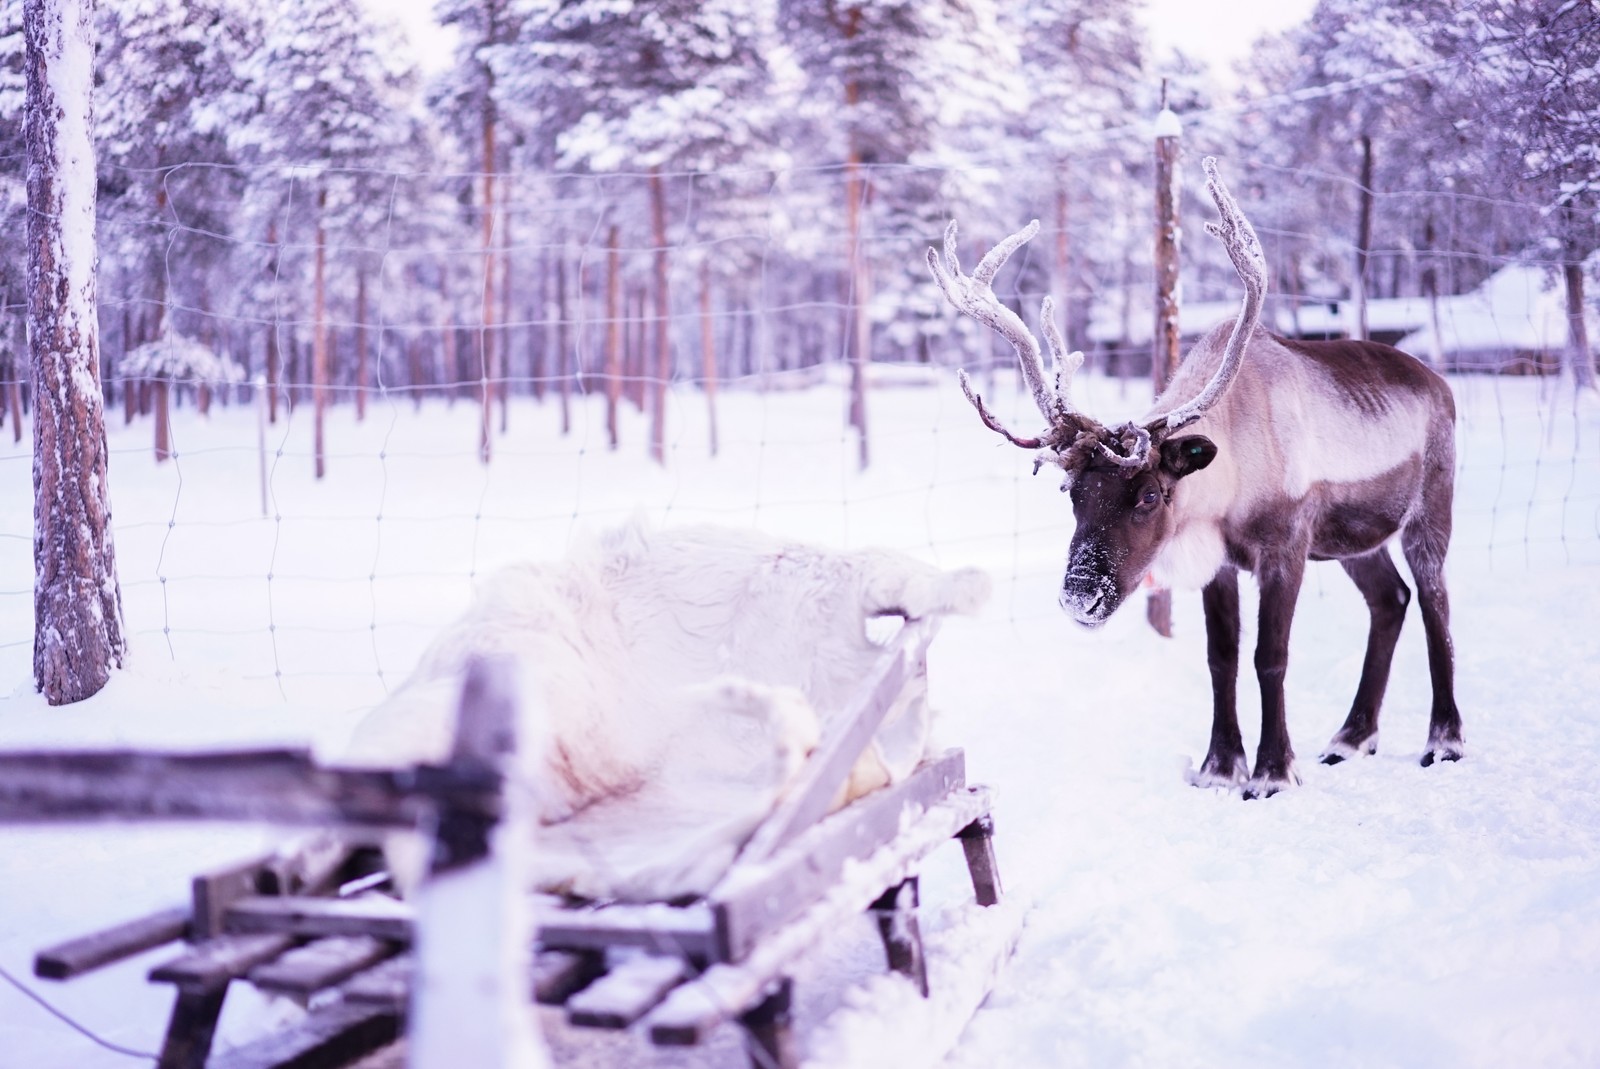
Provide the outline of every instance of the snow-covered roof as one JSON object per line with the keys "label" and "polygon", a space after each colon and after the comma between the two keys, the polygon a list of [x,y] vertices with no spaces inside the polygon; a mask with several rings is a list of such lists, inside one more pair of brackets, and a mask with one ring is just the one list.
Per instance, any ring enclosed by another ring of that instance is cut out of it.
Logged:
{"label": "snow-covered roof", "polygon": [[[1421,327],[1401,339],[1399,346],[1416,352],[1559,351],[1567,345],[1568,332],[1563,286],[1543,267],[1515,263],[1499,270],[1473,292],[1440,299],[1437,336],[1430,320],[1425,319]],[[1592,337],[1600,324],[1592,307],[1586,312]]]}

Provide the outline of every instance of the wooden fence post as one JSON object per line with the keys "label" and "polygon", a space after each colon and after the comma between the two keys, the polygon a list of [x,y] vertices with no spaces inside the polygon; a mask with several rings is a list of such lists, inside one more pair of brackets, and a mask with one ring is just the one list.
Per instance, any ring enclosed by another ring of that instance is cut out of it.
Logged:
{"label": "wooden fence post", "polygon": [[[1180,151],[1181,126],[1177,117],[1167,106],[1166,85],[1163,80],[1161,109],[1155,124],[1155,251],[1154,258],[1156,283],[1152,362],[1152,386],[1157,396],[1166,388],[1178,366],[1180,341],[1178,287],[1181,243],[1176,182],[1176,166]],[[1151,626],[1164,637],[1172,637],[1172,602],[1170,589],[1158,588],[1148,593],[1147,618]]]}
{"label": "wooden fence post", "polygon": [[[527,865],[534,815],[515,781],[519,707],[511,664],[505,660],[474,660],[467,669],[449,769],[464,788],[460,805],[445,797],[439,803],[430,872],[416,896],[415,981],[412,987],[410,1069],[546,1069],[551,1063],[536,1028],[529,993],[534,926],[527,886]],[[488,812],[481,804],[483,785],[499,783],[500,812]]]}

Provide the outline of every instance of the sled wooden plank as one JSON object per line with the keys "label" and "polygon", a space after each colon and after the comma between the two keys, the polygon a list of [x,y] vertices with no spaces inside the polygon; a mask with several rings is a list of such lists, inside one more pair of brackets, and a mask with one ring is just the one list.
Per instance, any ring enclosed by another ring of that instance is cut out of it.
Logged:
{"label": "sled wooden plank", "polygon": [[185,907],[172,907],[41,950],[35,955],[34,972],[40,978],[59,980],[70,979],[145,951],[189,936],[190,910]]}
{"label": "sled wooden plank", "polygon": [[896,837],[906,808],[926,809],[965,787],[964,752],[956,748],[924,762],[908,779],[865,796],[826,818],[763,864],[739,861],[709,897],[717,924],[721,960],[736,962],[744,959],[766,934],[799,916],[835,882],[848,862],[868,856]]}
{"label": "sled wooden plank", "polygon": [[597,951],[544,950],[535,955],[532,972],[532,988],[535,1001],[543,1005],[562,1005],[575,993],[586,987],[605,972],[604,952]]}
{"label": "sled wooden plank", "polygon": [[693,1045],[706,1038],[715,1027],[762,1001],[773,982],[785,975],[798,958],[838,927],[864,911],[886,888],[907,878],[920,858],[947,841],[991,807],[988,791],[980,787],[960,791],[923,813],[883,847],[858,863],[848,879],[837,882],[799,918],[763,938],[743,962],[714,964],[695,979],[681,985],[643,1019],[653,1042],[662,1045]]}
{"label": "sled wooden plank", "polygon": [[412,936],[414,912],[409,905],[383,896],[343,899],[306,897],[250,896],[234,901],[226,910],[224,925],[227,931],[237,933],[284,933],[305,937],[346,936],[364,935],[399,943],[409,943]]}
{"label": "sled wooden plank", "polygon": [[642,955],[615,966],[605,975],[572,996],[566,1003],[568,1021],[577,1026],[619,1029],[628,1027],[661,1001],[666,994],[690,975],[691,966],[680,958]]}
{"label": "sled wooden plank", "polygon": [[249,980],[259,988],[272,992],[308,996],[336,984],[393,955],[399,948],[394,944],[367,936],[334,936],[316,940],[286,952],[275,960],[257,966],[248,973]]}
{"label": "sled wooden plank", "polygon": [[177,752],[124,750],[0,752],[0,821],[23,823],[109,819],[254,821],[279,825],[348,825],[411,828],[433,811],[437,796],[450,795],[454,804],[476,806],[491,811],[498,806],[496,787],[451,769],[426,766],[397,770],[325,768],[316,764],[307,748]]}
{"label": "sled wooden plank", "polygon": [[296,943],[292,936],[281,934],[228,936],[212,940],[189,952],[153,968],[148,975],[149,981],[172,983],[185,987],[208,989],[218,988],[260,964],[276,957]]}
{"label": "sled wooden plank", "polygon": [[622,904],[591,908],[539,909],[536,913],[538,945],[546,949],[581,950],[601,950],[612,947],[636,947],[682,957],[711,960],[715,949],[714,919],[711,912],[703,903],[681,907],[654,903],[642,905]]}
{"label": "sled wooden plank", "polygon": [[208,1069],[316,1069],[345,1065],[395,1041],[401,1033],[401,1015],[387,1008],[338,1002],[325,1009],[313,1012],[293,1029],[265,1037],[212,1058],[206,1064]]}
{"label": "sled wooden plank", "polygon": [[924,670],[926,651],[938,624],[934,618],[907,622],[867,677],[857,698],[843,710],[807,761],[787,795],[758,828],[740,855],[741,860],[763,861],[826,814],[853,767],[908,682]]}
{"label": "sled wooden plank", "polygon": [[403,1009],[407,1003],[414,966],[410,956],[397,956],[388,959],[352,977],[341,989],[344,998],[347,1002]]}

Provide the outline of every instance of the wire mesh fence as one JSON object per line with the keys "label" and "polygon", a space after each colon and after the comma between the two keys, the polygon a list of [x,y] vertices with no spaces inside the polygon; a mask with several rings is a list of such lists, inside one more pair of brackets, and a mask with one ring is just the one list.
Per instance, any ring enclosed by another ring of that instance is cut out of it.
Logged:
{"label": "wire mesh fence", "polygon": [[[944,308],[921,259],[951,216],[963,222],[962,255],[972,258],[1025,219],[1000,219],[984,191],[1025,179],[999,166],[958,173],[885,168],[878,182],[923,180],[933,196],[921,217],[864,212],[862,271],[852,270],[840,219],[847,175],[838,167],[665,176],[663,242],[648,225],[652,175],[503,174],[487,226],[469,192],[483,176],[188,167],[125,176],[160,192],[144,214],[121,207],[101,221],[102,380],[108,397],[115,541],[134,655],[227,666],[292,696],[329,691],[367,702],[406,674],[419,649],[501,562],[562,554],[577,533],[642,515],[657,522],[727,522],[845,546],[881,543],[947,563],[978,563],[1042,596],[1010,595],[1011,620],[1046,614],[1071,523],[1065,499],[977,422],[950,373],[966,365],[1014,426],[1030,420],[1009,351]],[[1354,184],[1347,178],[1239,158],[1233,185],[1260,228],[1274,275],[1268,325],[1302,339],[1366,334],[1399,345],[1448,373],[1457,394],[1460,445],[1455,554],[1482,554],[1498,570],[1600,561],[1600,463],[1595,410],[1562,374],[1567,324],[1561,281],[1552,264],[1498,239],[1538,206],[1433,190],[1383,193],[1378,218],[1435,219],[1436,248],[1380,239],[1365,252],[1364,285],[1352,300]],[[1040,296],[1058,295],[1070,343],[1089,352],[1078,403],[1105,419],[1133,416],[1145,407],[1153,311],[1147,232],[1135,207],[1119,220],[1088,212],[1075,179],[1097,169],[1091,152],[1028,198],[1045,226],[996,286],[1033,323]],[[1,385],[0,474],[10,506],[0,521],[0,655],[21,679],[32,638],[29,414],[20,332],[13,328]],[[1182,332],[1189,340],[1233,313],[1237,293],[1230,266],[1202,233],[1196,180],[1186,191]],[[853,315],[871,323],[863,415],[852,401]]]}

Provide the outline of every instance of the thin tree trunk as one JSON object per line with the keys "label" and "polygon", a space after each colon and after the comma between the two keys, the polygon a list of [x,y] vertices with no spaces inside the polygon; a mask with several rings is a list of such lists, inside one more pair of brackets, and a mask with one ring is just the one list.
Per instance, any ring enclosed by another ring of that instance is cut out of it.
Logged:
{"label": "thin tree trunk", "polygon": [[630,310],[628,328],[628,343],[624,358],[625,394],[636,410],[642,413],[645,407],[645,384],[646,314],[647,293],[639,288],[631,297],[625,298]]}
{"label": "thin tree trunk", "polygon": [[1568,326],[1567,361],[1573,371],[1576,384],[1581,388],[1592,390],[1596,389],[1596,375],[1588,340],[1584,311],[1584,285],[1582,257],[1569,245],[1563,268]]}
{"label": "thin tree trunk", "polygon": [[165,378],[155,380],[152,384],[154,399],[154,455],[156,462],[161,463],[171,459],[170,431],[171,385]]}
{"label": "thin tree trunk", "polygon": [[537,287],[535,309],[528,325],[528,343],[530,355],[530,369],[531,389],[534,400],[542,402],[545,391],[545,379],[549,362],[547,356],[549,333],[550,286],[549,281],[551,271],[550,260],[547,253],[541,252],[538,263]]}
{"label": "thin tree trunk", "polygon": [[1374,164],[1372,138],[1364,134],[1361,140],[1362,157],[1359,186],[1358,229],[1356,248],[1355,281],[1355,300],[1357,311],[1357,337],[1365,341],[1369,336],[1367,309],[1367,277],[1370,252],[1374,194],[1372,189]]}
{"label": "thin tree trunk", "polygon": [[[859,154],[852,139],[846,162],[847,225],[852,299],[851,304],[852,344],[851,348],[849,422],[858,432],[858,462],[860,469],[865,470],[869,462],[866,399],[866,366],[870,341],[870,326],[867,313],[867,295],[868,276],[861,246],[861,210],[865,187],[860,172]],[[848,103],[854,104],[857,91],[855,83],[850,82],[847,92]]]}
{"label": "thin tree trunk", "polygon": [[98,693],[124,658],[126,643],[111,527],[106,437],[101,386],[94,244],[96,179],[92,138],[91,76],[95,48],[93,6],[89,0],[25,0],[23,10],[25,83],[24,138],[26,149],[28,328],[34,410],[34,682],[51,706],[78,701]]}
{"label": "thin tree trunk", "polygon": [[1065,333],[1069,346],[1075,342],[1076,336],[1072,321],[1072,304],[1070,270],[1070,238],[1069,233],[1070,201],[1065,174],[1057,190],[1057,219],[1055,253],[1054,288],[1059,296],[1065,321]]}
{"label": "thin tree trunk", "polygon": [[314,292],[312,374],[315,478],[322,479],[326,473],[325,419],[329,378],[328,333],[326,311],[326,233],[323,218],[326,201],[326,190],[318,194],[314,262]]}
{"label": "thin tree trunk", "polygon": [[480,430],[479,455],[481,463],[488,464],[492,453],[492,406],[498,372],[494,331],[496,290],[495,283],[496,258],[494,249],[495,197],[495,121],[491,96],[486,95],[482,123],[483,174],[482,179],[482,246],[484,270],[481,295],[480,366]]}
{"label": "thin tree trunk", "polygon": [[701,262],[699,299],[701,322],[702,371],[702,385],[707,405],[710,456],[716,456],[719,448],[716,403],[717,373],[709,258]]}
{"label": "thin tree trunk", "polygon": [[358,269],[355,336],[356,354],[356,378],[355,411],[357,422],[365,421],[367,393],[370,385],[370,372],[367,327],[367,289],[366,272],[364,268]]}
{"label": "thin tree trunk", "polygon": [[616,450],[619,444],[618,408],[622,386],[621,354],[622,336],[619,230],[614,223],[608,233],[606,307],[606,338],[604,362],[607,431],[610,448]]}
{"label": "thin tree trunk", "polygon": [[666,390],[671,371],[667,236],[666,231],[664,185],[658,167],[651,171],[649,186],[651,198],[654,250],[655,321],[655,358],[650,393],[650,455],[658,464],[665,465],[665,412]]}
{"label": "thin tree trunk", "polygon": [[512,252],[510,199],[511,175],[505,174],[501,189],[500,288],[500,320],[501,326],[500,343],[497,347],[498,359],[498,379],[495,385],[496,398],[499,406],[499,431],[503,435],[507,432],[509,423],[509,403],[511,372],[511,326],[513,319]]}
{"label": "thin tree trunk", "polygon": [[[277,423],[280,382],[282,376],[279,333],[277,317],[276,286],[274,286],[274,317],[267,334],[265,368],[268,411],[268,422]],[[271,276],[276,279],[279,252],[276,220],[268,225],[267,241],[271,251],[268,269]]]}
{"label": "thin tree trunk", "polygon": [[556,367],[557,385],[561,414],[561,432],[565,437],[571,430],[570,416],[569,393],[571,338],[571,320],[567,278],[568,260],[564,248],[557,259],[557,296],[558,310]]}

